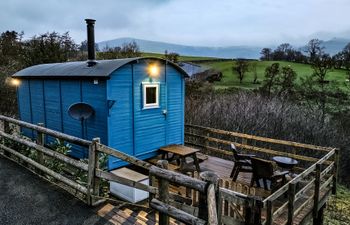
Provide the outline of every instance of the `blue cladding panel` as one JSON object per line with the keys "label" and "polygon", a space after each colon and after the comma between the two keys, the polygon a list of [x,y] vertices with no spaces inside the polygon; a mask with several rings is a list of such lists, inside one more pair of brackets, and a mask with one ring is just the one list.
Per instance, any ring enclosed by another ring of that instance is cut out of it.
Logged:
{"label": "blue cladding panel", "polygon": [[90,118],[86,121],[86,128],[85,139],[91,140],[96,137],[101,137],[101,144],[107,144],[107,112],[106,89],[106,81],[102,81],[100,80],[98,84],[93,84],[93,80],[85,80],[82,84],[82,101],[90,105],[94,108],[95,112],[94,116]]}
{"label": "blue cladding panel", "polygon": [[[45,111],[44,104],[43,85],[43,81],[41,80],[30,80],[31,91],[31,95],[32,113],[32,122],[33,124],[44,123],[45,125]],[[34,136],[35,138],[36,134],[34,131]]]}
{"label": "blue cladding panel", "polygon": [[[60,82],[57,80],[45,80],[44,83],[44,91],[45,105],[46,121],[45,123],[48,128],[62,132],[61,110],[60,105]],[[52,137],[47,137],[46,143],[51,143],[55,141],[56,140]]]}
{"label": "blue cladding panel", "polygon": [[[23,80],[18,91],[18,95],[20,110],[20,116],[22,120],[35,124],[41,122],[45,123],[46,127],[72,135],[90,140],[95,137],[100,137],[102,143],[107,144],[107,116],[106,93],[106,81],[99,81],[99,85],[94,85],[92,80],[46,80],[32,79],[31,81]],[[88,103],[95,109],[95,113],[93,117],[86,121],[86,134],[83,138],[81,122],[69,117],[68,110],[71,105],[82,101]],[[87,149],[84,149],[80,146],[72,145],[72,155],[79,158],[87,157]],[[32,138],[32,130],[23,129],[23,133]],[[51,137],[47,137],[46,143],[56,141]]]}
{"label": "blue cladding panel", "polygon": [[[184,130],[183,126],[184,122],[184,97],[184,79],[182,74],[181,74],[171,66],[167,66],[166,71],[164,65],[160,66],[161,75],[157,78],[152,78],[152,82],[160,82],[160,107],[155,109],[143,109],[142,94],[142,82],[150,82],[150,79],[146,72],[147,65],[147,61],[141,60],[138,64],[124,66],[112,74],[111,78],[108,82],[107,91],[108,99],[117,101],[110,111],[110,115],[108,119],[109,143],[110,146],[141,159],[145,159],[155,156],[159,147],[169,144],[183,144],[183,140]],[[109,162],[109,169],[113,169],[128,164],[112,157]],[[163,110],[167,110],[167,116],[162,115]]]}
{"label": "blue cladding panel", "polygon": [[[111,101],[116,101],[112,107],[109,111],[108,124],[108,145],[119,150],[131,155],[133,155],[133,128],[132,87],[132,65],[127,65],[112,73],[110,80],[107,81],[107,99]],[[109,161],[109,168],[115,168],[120,164],[116,158],[111,157]]]}
{"label": "blue cladding panel", "polygon": [[161,84],[160,89],[160,107],[153,109],[143,109],[143,103],[142,82],[149,82],[150,79],[146,72],[147,68],[147,62],[142,61],[139,63],[134,65],[134,123],[135,155],[138,156],[154,151],[155,151],[166,144],[165,140],[166,134],[166,118],[162,112],[166,107],[166,94],[165,81],[165,69],[163,65],[160,66],[160,75],[156,78],[152,78],[152,82],[158,82]]}
{"label": "blue cladding panel", "polygon": [[[94,137],[100,137],[102,143],[107,143],[106,116],[106,98],[105,81],[99,81],[99,85],[93,85],[93,80],[62,80],[61,83],[62,108],[63,126],[64,133],[90,140]],[[84,126],[85,130],[82,129],[81,121],[76,120],[69,116],[68,111],[70,106],[74,104],[80,102],[85,102],[89,104],[94,108],[95,112],[94,116],[86,121]],[[83,158],[88,157],[87,150],[79,146],[73,145],[72,148],[72,155],[79,158]]]}
{"label": "blue cladding panel", "polygon": [[184,86],[183,88],[184,81],[183,77],[174,67],[167,65],[167,81],[168,101],[167,130],[167,144],[183,144],[184,140],[184,97],[183,99],[184,93]]}
{"label": "blue cladding panel", "polygon": [[[29,81],[27,80],[21,80],[21,83],[18,88],[18,103],[20,108],[19,109],[20,115],[20,119],[27,122],[31,123],[32,122],[31,115],[31,111],[29,85]],[[22,131],[23,134],[27,136],[32,138],[32,134],[33,134],[31,130],[26,128],[23,128]]]}
{"label": "blue cladding panel", "polygon": [[[61,83],[62,108],[63,127],[64,133],[78,137],[82,137],[82,128],[81,121],[76,120],[69,116],[68,111],[69,107],[75,103],[81,102],[81,82],[78,80],[62,80]],[[83,158],[87,155],[85,150],[80,146],[72,145],[72,152],[71,154],[75,157],[79,158]]]}

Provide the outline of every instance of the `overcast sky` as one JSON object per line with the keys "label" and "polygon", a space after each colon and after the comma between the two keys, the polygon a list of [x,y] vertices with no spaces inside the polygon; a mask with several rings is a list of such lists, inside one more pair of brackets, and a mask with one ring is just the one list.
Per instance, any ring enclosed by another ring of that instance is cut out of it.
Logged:
{"label": "overcast sky", "polygon": [[61,32],[69,31],[74,40],[79,43],[86,38],[85,18],[96,18],[96,42],[123,37],[129,37],[191,45],[210,46],[253,45],[257,46],[278,44],[284,42],[288,42],[296,45],[305,43],[311,38],[317,37],[323,39],[329,39],[335,37],[341,37],[350,38],[350,0],[103,0],[97,1],[80,0],[0,0],[0,32],[8,30],[24,31],[26,38],[49,31],[56,31]]}

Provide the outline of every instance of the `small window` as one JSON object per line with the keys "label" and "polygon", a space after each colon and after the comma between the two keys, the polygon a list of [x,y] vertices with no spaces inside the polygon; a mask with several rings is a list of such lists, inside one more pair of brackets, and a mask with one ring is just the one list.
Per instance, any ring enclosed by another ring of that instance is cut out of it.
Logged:
{"label": "small window", "polygon": [[143,83],[143,108],[145,109],[154,108],[158,108],[159,106],[159,84],[157,83]]}

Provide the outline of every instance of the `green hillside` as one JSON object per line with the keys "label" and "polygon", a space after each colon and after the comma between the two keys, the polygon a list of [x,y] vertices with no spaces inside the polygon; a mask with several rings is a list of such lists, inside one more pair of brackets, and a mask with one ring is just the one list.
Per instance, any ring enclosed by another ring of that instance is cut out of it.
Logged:
{"label": "green hillside", "polygon": [[[300,81],[300,77],[305,77],[312,74],[313,70],[310,65],[306,64],[289,62],[281,61],[250,61],[257,64],[257,70],[258,80],[257,84],[253,84],[254,74],[251,70],[246,73],[242,83],[240,83],[238,77],[237,72],[232,70],[233,64],[234,66],[234,61],[210,62],[205,62],[201,63],[196,60],[205,60],[218,59],[211,57],[189,56],[180,56],[178,61],[197,61],[196,64],[198,64],[221,71],[223,73],[223,77],[221,81],[213,83],[217,89],[233,87],[243,88],[250,89],[258,88],[261,84],[264,79],[265,71],[266,67],[274,63],[279,63],[281,67],[285,66],[289,66],[295,70],[298,76],[297,81]],[[343,86],[346,79],[346,71],[341,69],[334,69],[327,73],[327,80],[339,82],[339,85]],[[160,57],[160,58],[164,57],[164,54],[154,53],[142,53],[142,56]]]}
{"label": "green hillside", "polygon": [[[216,82],[215,85],[218,88],[236,87],[245,88],[250,88],[250,89],[259,87],[261,84],[253,84],[253,76],[254,76],[252,71],[247,72],[244,79],[242,84],[239,83],[237,72],[232,70],[234,62],[228,61],[220,62],[205,63],[205,65],[209,66],[222,72],[223,74],[223,78],[220,82]],[[306,64],[286,62],[282,61],[254,61],[257,65],[257,73],[259,82],[263,81],[264,78],[265,68],[270,65],[274,63],[280,63],[280,66],[289,66],[295,70],[299,78],[304,77],[310,75],[313,71],[310,65]],[[343,83],[345,82],[346,78],[346,74],[345,70],[333,69],[335,70],[330,71],[327,76],[327,80],[333,81],[337,81]]]}

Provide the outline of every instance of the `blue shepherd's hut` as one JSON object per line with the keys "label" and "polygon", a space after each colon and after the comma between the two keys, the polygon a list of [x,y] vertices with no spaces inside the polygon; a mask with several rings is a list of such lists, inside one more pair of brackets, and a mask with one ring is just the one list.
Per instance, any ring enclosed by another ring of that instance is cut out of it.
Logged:
{"label": "blue shepherd's hut", "polygon": [[[184,101],[185,83],[184,79],[187,75],[180,67],[163,59],[150,57],[132,58],[96,61],[94,49],[94,20],[87,20],[88,34],[88,61],[46,64],[33,66],[22,70],[12,76],[19,80],[18,95],[19,113],[21,120],[36,124],[44,123],[46,127],[85,139],[91,139],[95,137],[100,137],[102,143],[119,150],[142,159],[153,157],[161,146],[184,143]],[[78,158],[87,158],[87,150],[73,145],[71,155]],[[120,167],[125,163],[115,158],[109,160],[109,169]],[[35,135],[28,130],[23,130],[24,134],[30,137]]]}

